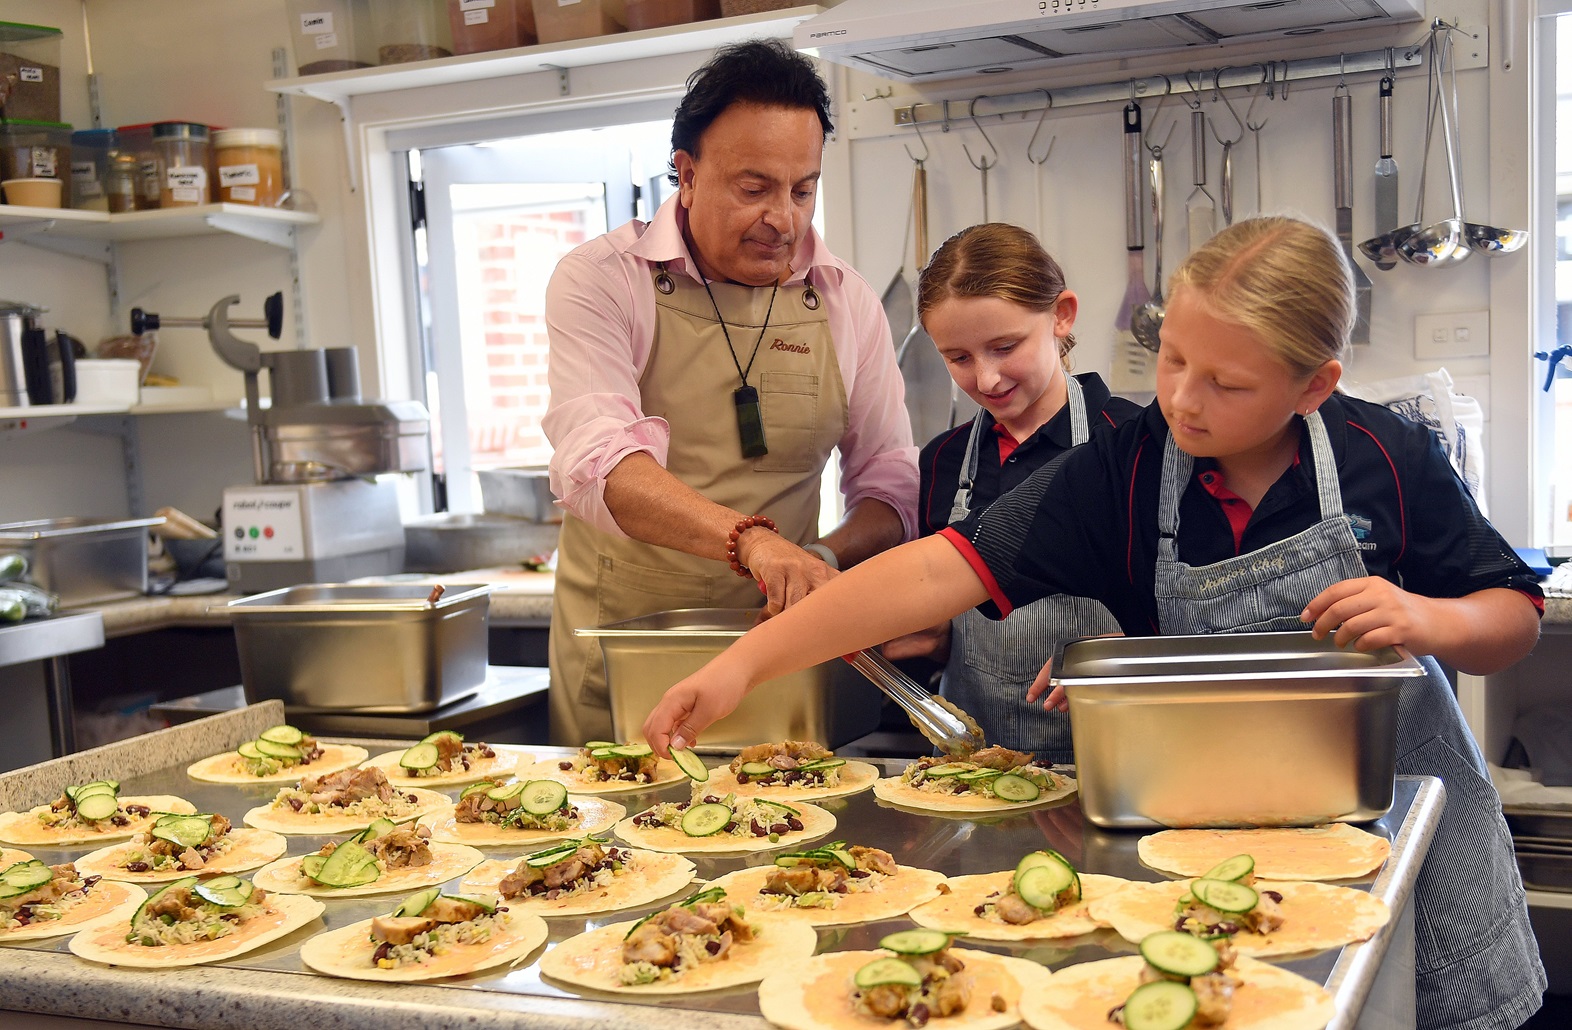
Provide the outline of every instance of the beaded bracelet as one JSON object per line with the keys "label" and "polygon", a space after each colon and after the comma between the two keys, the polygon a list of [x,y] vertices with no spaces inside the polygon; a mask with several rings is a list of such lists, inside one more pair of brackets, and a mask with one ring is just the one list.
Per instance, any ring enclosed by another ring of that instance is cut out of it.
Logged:
{"label": "beaded bracelet", "polygon": [[731,569],[740,577],[753,578],[753,572],[740,562],[738,555],[738,543],[740,535],[750,528],[761,527],[779,533],[776,524],[769,518],[761,514],[754,514],[740,520],[728,535],[726,551]]}

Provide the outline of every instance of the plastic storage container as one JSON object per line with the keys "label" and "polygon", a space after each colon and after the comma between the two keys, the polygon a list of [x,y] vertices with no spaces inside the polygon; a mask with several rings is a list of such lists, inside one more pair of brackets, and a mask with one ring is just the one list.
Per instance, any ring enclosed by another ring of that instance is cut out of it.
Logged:
{"label": "plastic storage container", "polygon": [[610,34],[623,31],[627,25],[623,0],[532,0],[539,42],[543,44]]}
{"label": "plastic storage container", "polygon": [[685,24],[720,17],[719,0],[625,0],[626,26],[631,31]]}
{"label": "plastic storage container", "polygon": [[727,17],[781,10],[797,6],[802,0],[720,0],[722,15]]}
{"label": "plastic storage container", "polygon": [[142,375],[140,362],[135,359],[79,359],[74,363],[77,388],[75,402],[79,404],[129,407],[138,403]]}
{"label": "plastic storage container", "polygon": [[365,53],[370,36],[369,6],[366,0],[289,0],[288,7],[291,40],[298,75],[307,75],[346,71],[373,66]]}
{"label": "plastic storage container", "polygon": [[63,32],[58,28],[0,21],[0,77],[10,83],[10,94],[5,102],[5,114],[8,119],[53,122],[61,120],[60,59]]}
{"label": "plastic storage container", "polygon": [[124,213],[136,210],[139,179],[139,161],[135,154],[116,150],[111,152],[104,185],[107,210],[111,213]]}
{"label": "plastic storage container", "polygon": [[137,210],[155,209],[159,207],[162,190],[158,167],[157,154],[153,145],[152,122],[134,125],[120,126],[116,130],[121,152],[133,155],[137,163],[137,182],[136,205]]}
{"label": "plastic storage container", "polygon": [[370,9],[378,65],[387,65],[434,59],[452,56],[452,37],[449,31],[446,0],[377,0]]}
{"label": "plastic storage container", "polygon": [[90,129],[73,132],[72,145],[70,206],[79,209],[110,211],[107,186],[116,140],[114,129]]}
{"label": "plastic storage container", "polygon": [[210,134],[207,125],[183,122],[160,122],[152,126],[153,146],[157,161],[160,187],[159,208],[208,204],[211,199],[209,174],[210,156]]}
{"label": "plastic storage container", "polygon": [[284,193],[284,182],[281,133],[274,129],[239,129],[220,130],[213,133],[212,140],[217,177],[218,201],[269,207],[276,206]]}
{"label": "plastic storage container", "polygon": [[533,8],[530,17],[530,34],[528,40],[521,39],[521,26],[517,11],[520,6],[529,7],[529,0],[447,0],[449,25],[452,34],[454,53],[463,54],[509,49],[534,42],[533,21]]}
{"label": "plastic storage container", "polygon": [[[65,183],[70,181],[72,127],[65,123],[12,120],[0,124],[0,179],[22,179],[35,178],[58,179]],[[62,198],[63,205],[68,203],[69,193]]]}

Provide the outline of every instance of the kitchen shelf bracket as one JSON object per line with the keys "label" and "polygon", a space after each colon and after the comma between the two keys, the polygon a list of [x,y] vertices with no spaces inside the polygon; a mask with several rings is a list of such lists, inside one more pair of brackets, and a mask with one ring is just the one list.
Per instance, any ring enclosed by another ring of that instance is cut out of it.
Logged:
{"label": "kitchen shelf bracket", "polygon": [[285,249],[293,248],[295,236],[295,225],[259,222],[245,217],[221,213],[213,213],[205,216],[204,221],[210,227],[221,231]]}
{"label": "kitchen shelf bracket", "polygon": [[128,511],[134,516],[144,511],[145,497],[139,432],[137,419],[128,413],[82,416],[78,428],[89,432],[118,437],[121,444]]}

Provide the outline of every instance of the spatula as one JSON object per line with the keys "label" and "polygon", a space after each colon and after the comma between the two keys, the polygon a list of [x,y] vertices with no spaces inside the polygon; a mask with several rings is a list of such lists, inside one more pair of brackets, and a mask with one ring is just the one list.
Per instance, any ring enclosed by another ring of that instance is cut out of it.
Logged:
{"label": "spatula", "polygon": [[1144,220],[1141,208],[1141,181],[1143,166],[1141,152],[1142,126],[1140,106],[1132,101],[1123,110],[1124,168],[1128,279],[1126,290],[1116,313],[1115,328],[1122,334],[1129,334],[1133,312],[1151,299],[1144,273]]}
{"label": "spatula", "polygon": [[1355,288],[1356,322],[1350,337],[1350,343],[1367,345],[1370,341],[1369,328],[1371,313],[1371,280],[1353,258],[1351,190],[1352,168],[1351,97],[1344,87],[1333,94],[1333,133],[1336,233],[1351,268]]}

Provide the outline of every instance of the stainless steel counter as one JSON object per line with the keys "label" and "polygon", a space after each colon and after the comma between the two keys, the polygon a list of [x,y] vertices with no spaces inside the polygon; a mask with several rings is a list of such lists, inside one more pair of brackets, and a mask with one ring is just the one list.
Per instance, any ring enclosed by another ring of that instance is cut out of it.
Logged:
{"label": "stainless steel counter", "polygon": [[[541,979],[534,960],[512,971],[445,982],[438,986],[359,984],[308,974],[297,956],[300,943],[312,934],[385,912],[398,898],[329,899],[323,921],[262,950],[212,967],[150,974],[95,966],[73,958],[62,941],[44,941],[0,951],[0,1008],[197,1027],[297,1028],[303,1025],[411,1030],[643,1024],[655,1028],[761,1027],[754,989],[717,992],[629,1009],[625,997],[587,997]],[[1138,834],[1099,831],[1085,822],[1075,801],[1000,817],[978,819],[925,816],[886,806],[868,792],[826,803],[840,821],[833,836],[887,848],[900,862],[956,875],[1008,869],[1025,852],[1046,845],[1063,852],[1083,870],[1144,880],[1162,879],[1137,859]],[[1394,921],[1369,942],[1284,963],[1285,967],[1327,985],[1337,999],[1337,1028],[1355,1025],[1384,964],[1399,975],[1384,978],[1383,1007],[1403,1008],[1405,946],[1412,946],[1407,901],[1440,813],[1444,792],[1433,777],[1399,778],[1393,812],[1366,828],[1393,840],[1392,857],[1373,881],[1356,885],[1387,901]],[[210,729],[195,748],[172,737],[160,742],[169,762],[138,776],[122,776],[124,793],[175,793],[238,821],[244,810],[269,798],[277,788],[208,786],[185,778],[184,764],[219,748]],[[1069,941],[1016,946],[977,941],[973,946],[1021,955],[1054,967],[1133,951],[1108,930]],[[31,792],[27,782],[0,776],[0,800],[41,804],[68,776],[104,766],[102,761],[67,770],[36,767]],[[903,919],[821,931],[821,950],[872,948],[885,933],[911,924]],[[643,914],[643,908],[594,919],[553,919],[547,948],[587,928]],[[770,852],[742,858],[693,857],[702,878],[770,861]],[[241,712],[164,731],[173,735],[225,719],[236,744],[256,731]],[[679,786],[617,798],[633,811],[686,792]],[[317,849],[326,837],[290,837],[291,855]],[[57,863],[82,852],[34,848],[40,858]],[[521,849],[487,849],[487,857],[517,857]],[[396,742],[370,742],[374,754]],[[561,754],[560,749],[537,748],[537,754]],[[1405,980],[1411,1006],[1412,973]]]}

